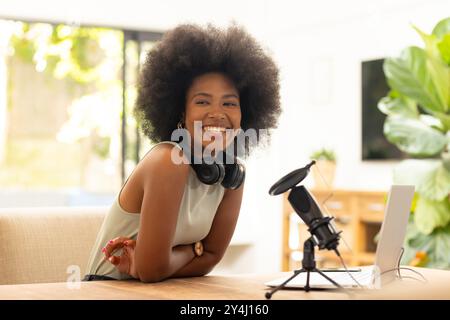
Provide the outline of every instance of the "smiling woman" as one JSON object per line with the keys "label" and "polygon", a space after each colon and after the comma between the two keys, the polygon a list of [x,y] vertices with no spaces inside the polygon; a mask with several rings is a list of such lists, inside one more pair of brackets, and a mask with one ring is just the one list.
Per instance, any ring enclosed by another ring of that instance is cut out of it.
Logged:
{"label": "smiling woman", "polygon": [[[180,120],[190,120],[184,118],[186,109],[194,104],[211,107],[220,102],[223,108],[227,107],[233,110],[239,109],[241,113],[241,129],[246,130],[251,128],[257,130],[274,128],[280,113],[278,67],[251,35],[246,32],[244,28],[233,24],[226,31],[208,24],[205,28],[195,25],[185,24],[166,33],[162,41],[148,55],[142,71],[137,104],[135,112],[141,123],[144,133],[152,140],[158,142],[171,139],[172,132]],[[209,82],[204,77],[221,78],[217,73],[222,75],[221,84],[217,84],[209,93],[201,87]],[[257,145],[248,145],[247,155],[251,148]],[[236,97],[217,95],[236,94]],[[204,92],[208,95],[193,96]],[[260,142],[266,137],[258,136]],[[232,104],[238,104],[238,108]]]}
{"label": "smiling woman", "polygon": [[[236,144],[236,130],[254,129],[258,133],[268,134],[267,130],[275,127],[280,111],[278,70],[275,64],[254,39],[241,27],[234,25],[224,30],[209,25],[205,28],[194,25],[181,25],[166,33],[162,40],[149,53],[142,71],[136,108],[136,114],[145,134],[156,143],[141,160],[123,186],[104,221],[91,252],[85,280],[106,279],[128,279],[135,278],[145,282],[154,282],[173,277],[206,275],[221,260],[233,235],[239,214],[243,193],[245,172],[242,162],[236,157],[232,163],[221,166],[214,162],[207,169],[215,168],[219,175],[214,180],[204,179],[205,170],[200,170],[190,161],[178,163],[173,161],[172,155],[174,150],[190,160],[188,153],[176,142],[170,140],[176,128],[186,130],[190,135],[192,144],[198,143],[202,149],[207,148],[211,136],[224,138],[220,150]],[[246,142],[246,156],[255,145],[254,139]],[[201,135],[195,134],[197,122],[201,124]],[[257,143],[268,136],[258,136]]]}
{"label": "smiling woman", "polygon": [[[225,149],[234,140],[234,130],[239,129],[241,124],[241,112],[239,94],[232,81],[224,74],[215,72],[215,73],[210,72],[196,77],[187,92],[185,113],[183,113],[182,120],[191,137],[193,138],[193,143],[197,143],[205,147],[210,143],[211,137],[220,138],[222,143],[221,148]],[[197,120],[201,124],[202,134],[198,135],[194,129],[194,125]]]}

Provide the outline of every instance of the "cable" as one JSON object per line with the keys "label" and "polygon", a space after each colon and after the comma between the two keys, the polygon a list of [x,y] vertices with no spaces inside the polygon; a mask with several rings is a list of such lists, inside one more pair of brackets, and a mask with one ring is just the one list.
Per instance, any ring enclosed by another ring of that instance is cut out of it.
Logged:
{"label": "cable", "polygon": [[337,249],[335,251],[339,258],[346,272],[358,286],[360,288],[364,288],[353,276],[349,271],[342,257]]}
{"label": "cable", "polygon": [[424,275],[417,271],[411,268],[407,267],[397,267],[395,268],[386,270],[379,274],[379,276],[381,276],[386,273],[389,272],[395,271],[396,270],[400,272],[400,270],[407,270],[412,272],[418,275],[423,279],[421,280],[417,279],[417,278],[405,276],[401,276],[400,279],[407,278],[411,278],[420,281],[424,282],[422,283],[427,283],[428,281]]}
{"label": "cable", "polygon": [[[402,259],[405,249],[404,251],[404,247],[401,247],[401,252],[399,256],[399,258],[397,262],[397,268],[400,268],[401,259]],[[402,277],[400,271],[400,269],[398,269],[398,275],[401,280]]]}
{"label": "cable", "polygon": [[[327,216],[332,217],[327,206],[326,205],[327,201],[333,197],[335,195],[334,194],[331,187],[326,180],[322,174],[320,169],[317,163],[316,164],[317,172],[318,172],[321,179],[330,191],[329,195],[323,200],[321,204],[324,209],[325,209],[326,213]],[[353,254],[353,251],[351,247],[342,235],[340,235],[340,237],[343,241],[345,245],[351,254]]]}
{"label": "cable", "polygon": [[[407,278],[412,279],[419,281],[423,283],[427,283],[428,281],[425,276],[424,276],[419,272],[411,268],[398,266],[398,267],[386,270],[381,273],[376,273],[373,279],[372,280],[374,281],[379,277],[389,272],[396,271],[398,271],[398,278],[402,280]],[[360,288],[364,288],[353,276],[348,270],[348,269],[342,257],[336,249],[336,252],[346,272],[358,286]],[[422,279],[421,280],[417,278],[408,276],[402,276],[400,270],[407,270],[419,275]]]}
{"label": "cable", "polygon": [[[340,240],[341,238],[345,246],[352,255],[354,254],[354,253],[351,247],[346,240],[342,233],[340,233]],[[332,217],[332,216],[329,211],[325,204],[323,204],[323,208],[325,209],[326,213],[327,216]],[[334,224],[334,221],[332,220],[329,222],[332,223],[334,229],[337,229]]]}
{"label": "cable", "polygon": [[[342,257],[337,249],[335,249],[335,251],[340,260],[340,261],[344,268],[346,272],[360,288],[364,288],[363,287],[353,276],[349,271]],[[331,216],[327,206],[326,207],[326,202],[334,196],[333,192],[331,191],[329,195],[322,201],[322,205],[326,212],[328,216]],[[323,176],[320,169],[319,170],[319,166],[316,166],[318,170],[319,175],[329,190],[332,190],[331,186],[327,183],[326,179]],[[341,235],[340,237],[343,241],[345,245],[350,252],[352,254],[353,254],[353,250],[352,249],[343,236]]]}
{"label": "cable", "polygon": [[322,174],[318,164],[316,160],[316,164],[317,172],[318,172],[321,179],[324,183],[328,189],[329,191],[330,189],[330,194],[322,201],[322,205],[325,206],[325,204],[329,199],[333,197],[334,194],[331,187]]}
{"label": "cable", "polygon": [[[424,282],[422,283],[427,283],[428,281],[424,275],[417,271],[411,268],[407,267],[401,267],[400,265],[400,261],[404,251],[404,248],[402,248],[402,252],[399,258],[398,262],[398,266],[394,268],[386,270],[381,273],[377,273],[374,279],[374,280],[378,277],[380,277],[385,274],[389,272],[396,271],[398,271],[398,278],[401,280],[407,278],[413,279],[416,280]],[[402,270],[407,270],[412,272],[418,275],[423,279],[421,280],[420,280],[416,278],[402,275],[400,271]],[[348,270],[342,257],[339,254],[339,257],[345,269],[352,279],[361,287],[361,286],[358,282],[351,274]]]}
{"label": "cable", "polygon": [[[317,171],[322,180],[329,190],[331,190],[329,195],[322,201],[322,206],[325,210],[327,215],[331,216],[327,206],[326,207],[326,202],[333,197],[334,194],[331,187],[326,180],[322,174],[320,169],[318,165],[316,165]],[[358,286],[358,287],[363,288],[363,287],[353,276],[349,271],[343,259],[338,250],[338,249],[333,250],[335,251],[340,260],[340,261],[344,268],[346,272]],[[340,236],[350,253],[353,254],[353,250],[352,249],[345,239],[344,239],[341,234],[341,236]]]}

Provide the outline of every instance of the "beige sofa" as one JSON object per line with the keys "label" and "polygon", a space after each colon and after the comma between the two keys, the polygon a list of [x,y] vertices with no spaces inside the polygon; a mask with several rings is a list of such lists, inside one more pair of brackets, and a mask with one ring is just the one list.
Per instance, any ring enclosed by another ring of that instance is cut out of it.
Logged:
{"label": "beige sofa", "polygon": [[109,208],[110,207],[58,207],[24,208],[0,208],[0,284],[46,283],[67,281],[69,277],[73,278],[77,273],[76,269],[80,271],[80,276],[83,277],[90,252],[95,241],[97,233]]}

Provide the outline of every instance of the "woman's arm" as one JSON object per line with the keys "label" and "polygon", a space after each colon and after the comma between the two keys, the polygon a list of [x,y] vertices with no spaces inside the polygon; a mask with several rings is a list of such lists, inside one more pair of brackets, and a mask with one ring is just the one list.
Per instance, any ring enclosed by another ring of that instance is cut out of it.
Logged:
{"label": "woman's arm", "polygon": [[[201,276],[209,273],[222,258],[232,238],[239,215],[244,186],[244,182],[239,188],[235,190],[227,189],[223,198],[218,208],[210,231],[206,238],[202,240],[204,248],[203,256],[196,257],[183,267],[170,276],[173,277]],[[190,244],[190,250],[193,250]]]}
{"label": "woman's arm", "polygon": [[135,250],[135,262],[136,270],[140,280],[144,282],[154,282],[159,281],[169,276],[192,260],[195,256],[192,250],[186,247],[178,247],[172,248],[180,206],[189,172],[189,164],[174,164],[171,158],[171,151],[174,146],[166,145],[161,145],[156,147],[143,164],[145,173],[142,180],[143,196],[140,217],[140,225]]}

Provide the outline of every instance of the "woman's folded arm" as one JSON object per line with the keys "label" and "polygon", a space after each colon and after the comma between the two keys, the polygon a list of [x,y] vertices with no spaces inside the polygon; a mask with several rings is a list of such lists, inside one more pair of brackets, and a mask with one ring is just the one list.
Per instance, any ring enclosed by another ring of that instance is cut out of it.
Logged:
{"label": "woman's folded arm", "polygon": [[142,181],[143,195],[140,217],[140,226],[136,243],[135,256],[136,270],[140,280],[146,282],[152,282],[159,281],[169,276],[193,259],[194,253],[185,249],[173,249],[172,245],[175,233],[179,210],[189,172],[189,164],[175,164],[171,158],[171,151],[174,146],[162,144],[156,147],[143,164],[146,173]]}
{"label": "woman's folded arm", "polygon": [[238,218],[242,199],[244,183],[238,189],[234,190],[227,189],[223,198],[218,208],[212,224],[211,229],[206,238],[202,240],[204,251],[202,256],[196,257],[183,267],[174,273],[172,277],[202,276],[212,271],[213,268],[219,263],[226,251],[233,235]]}
{"label": "woman's folded arm", "polygon": [[194,253],[192,245],[183,245],[172,247],[178,218],[178,214],[189,172],[189,164],[174,164],[171,159],[171,151],[174,146],[160,145],[155,150],[144,164],[146,174],[142,182],[143,196],[140,218],[140,226],[135,248],[135,265],[136,273],[142,282],[156,282],[172,277],[202,276],[210,272],[223,257],[233,235],[239,214],[242,199],[244,183],[236,190],[227,189],[217,210],[209,233],[203,240],[204,252],[202,256],[198,257]]}

